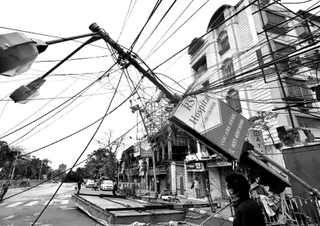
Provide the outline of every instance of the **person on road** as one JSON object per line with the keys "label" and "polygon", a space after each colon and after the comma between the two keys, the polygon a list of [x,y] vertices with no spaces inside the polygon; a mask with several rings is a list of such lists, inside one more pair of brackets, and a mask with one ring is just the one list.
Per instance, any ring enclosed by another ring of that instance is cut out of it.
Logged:
{"label": "person on road", "polygon": [[77,190],[76,194],[79,194],[81,189],[81,185],[84,184],[84,180],[82,179],[80,179],[77,183]]}
{"label": "person on road", "polygon": [[115,180],[113,184],[113,188],[112,193],[114,196],[117,196],[116,191],[117,193],[118,187],[118,182]]}
{"label": "person on road", "polygon": [[4,197],[7,192],[10,185],[10,181],[6,181],[2,186],[2,188],[0,192],[0,202],[2,202]]}
{"label": "person on road", "polygon": [[233,203],[235,210],[235,215],[233,219],[233,226],[266,226],[263,214],[261,209],[257,202],[250,198],[249,193],[250,187],[249,183],[246,178],[242,175],[237,173],[233,173],[226,176],[227,189],[227,193],[230,197]]}
{"label": "person on road", "polygon": [[196,194],[196,198],[200,198],[200,182],[197,176],[194,181],[194,186],[193,184]]}

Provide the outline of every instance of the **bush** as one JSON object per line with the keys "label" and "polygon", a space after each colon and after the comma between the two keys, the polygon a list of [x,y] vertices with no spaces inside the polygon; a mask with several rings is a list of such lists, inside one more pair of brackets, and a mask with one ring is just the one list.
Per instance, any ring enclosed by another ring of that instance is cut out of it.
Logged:
{"label": "bush", "polygon": [[20,182],[18,186],[21,187],[29,187],[30,186],[30,182],[27,180],[24,180],[20,181]]}

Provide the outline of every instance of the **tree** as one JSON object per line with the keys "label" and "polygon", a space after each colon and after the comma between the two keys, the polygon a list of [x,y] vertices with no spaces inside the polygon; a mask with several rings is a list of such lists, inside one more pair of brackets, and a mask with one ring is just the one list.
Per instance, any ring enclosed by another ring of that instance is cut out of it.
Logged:
{"label": "tree", "polygon": [[274,146],[275,144],[275,142],[272,136],[272,135],[271,131],[272,127],[269,122],[277,118],[278,114],[279,113],[260,111],[258,111],[256,116],[254,116],[248,119],[250,128],[254,128],[263,130],[264,131],[268,132],[267,137],[268,138],[270,138],[273,144]]}
{"label": "tree", "polygon": [[90,172],[90,177],[95,179],[103,177],[106,177],[110,179],[114,179],[117,172],[117,164],[118,166],[117,154],[123,144],[124,137],[119,138],[115,141],[112,141],[114,131],[110,130],[104,133],[106,135],[101,139],[97,141],[101,148],[95,150],[90,154],[88,155],[88,159],[84,167],[87,172]]}

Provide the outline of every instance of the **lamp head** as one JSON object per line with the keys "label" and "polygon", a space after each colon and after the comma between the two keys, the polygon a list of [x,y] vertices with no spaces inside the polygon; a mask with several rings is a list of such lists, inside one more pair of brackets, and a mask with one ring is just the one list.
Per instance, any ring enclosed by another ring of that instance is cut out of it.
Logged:
{"label": "lamp head", "polygon": [[39,95],[39,89],[44,83],[45,81],[46,80],[40,77],[26,85],[23,85],[14,91],[10,96],[11,99],[16,103],[20,103],[24,104],[30,101],[30,98],[33,98]]}
{"label": "lamp head", "polygon": [[16,33],[12,33],[0,35],[0,74],[6,76],[14,76],[26,72],[31,66],[35,60],[39,53],[43,52],[47,48],[47,44],[39,40],[35,40],[27,38],[26,36],[20,33],[14,32]]}

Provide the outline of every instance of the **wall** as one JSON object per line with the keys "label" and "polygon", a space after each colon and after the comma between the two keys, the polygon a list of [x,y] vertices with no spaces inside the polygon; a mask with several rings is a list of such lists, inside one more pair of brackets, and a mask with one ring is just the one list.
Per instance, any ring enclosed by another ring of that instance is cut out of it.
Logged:
{"label": "wall", "polygon": [[210,193],[213,200],[218,198],[222,198],[220,176],[218,169],[219,168],[208,168],[209,177],[210,183]]}
{"label": "wall", "polygon": [[[287,169],[313,187],[320,190],[320,172],[319,168],[320,158],[320,152],[319,154],[320,145],[305,146],[283,149],[283,154]],[[292,191],[294,195],[300,196],[304,198],[309,198],[308,190],[294,180],[289,177],[289,179],[292,185]]]}

